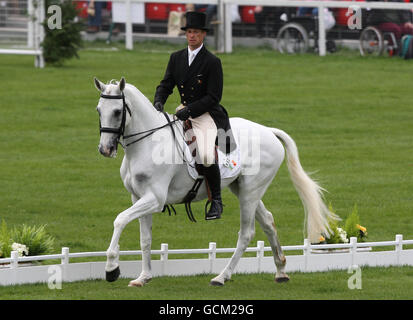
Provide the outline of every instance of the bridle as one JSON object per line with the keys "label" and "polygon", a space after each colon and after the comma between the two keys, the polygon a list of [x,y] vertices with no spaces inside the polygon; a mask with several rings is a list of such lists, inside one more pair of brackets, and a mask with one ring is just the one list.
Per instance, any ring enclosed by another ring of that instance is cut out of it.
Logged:
{"label": "bridle", "polygon": [[99,126],[100,134],[103,132],[109,133],[113,133],[118,135],[117,140],[118,143],[121,137],[123,136],[125,127],[126,119],[126,112],[128,112],[130,116],[132,115],[129,106],[125,103],[125,97],[123,91],[120,95],[107,95],[102,93],[100,96],[101,98],[110,99],[122,99],[123,106],[122,109],[122,118],[120,127],[116,128],[107,127],[103,127],[102,128],[100,118],[99,121]]}
{"label": "bridle", "polygon": [[[176,141],[177,138],[174,131],[173,124],[179,120],[178,117],[171,121],[167,113],[163,111],[162,112],[168,122],[166,124],[155,128],[140,132],[128,135],[124,135],[126,121],[126,111],[132,118],[132,113],[129,107],[125,101],[125,97],[122,90],[120,95],[108,95],[101,93],[100,96],[101,98],[110,99],[121,99],[123,104],[122,109],[122,118],[120,127],[116,128],[110,127],[102,127],[101,125],[100,116],[99,119],[99,127],[100,135],[102,132],[107,133],[113,133],[118,135],[116,141],[121,144],[124,149],[129,146],[151,135],[160,129],[164,128],[168,126],[171,128],[174,141]],[[189,218],[192,222],[196,222],[192,212],[191,206],[191,202],[195,197],[200,186],[202,182],[203,178],[198,178],[195,182],[193,187],[184,199],[186,211]],[[123,140],[141,135],[142,134],[146,134],[140,137],[133,141],[124,145],[120,140],[121,136]],[[163,212],[167,209],[170,216],[171,214],[170,206],[176,215],[176,211],[172,204],[168,205],[165,205],[162,211]],[[186,161],[184,155],[183,156],[184,163]],[[182,154],[184,153],[181,148]]]}
{"label": "bridle", "polygon": [[[153,134],[158,130],[170,125],[174,138],[175,134],[172,124],[179,120],[176,118],[172,122],[164,111],[163,113],[167,120],[167,122],[165,125],[144,131],[124,136],[124,133],[126,121],[126,112],[128,112],[130,117],[133,115],[129,107],[125,102],[125,98],[123,90],[120,95],[108,95],[101,93],[100,96],[101,98],[110,99],[121,99],[123,104],[122,109],[122,118],[120,127],[116,128],[110,127],[102,127],[100,119],[99,120],[99,127],[100,135],[102,132],[107,133],[113,133],[118,135],[116,141],[121,144],[124,149],[129,146]],[[123,144],[120,140],[121,136],[123,140],[138,136],[146,133],[146,135],[142,136],[135,140],[129,143]]]}

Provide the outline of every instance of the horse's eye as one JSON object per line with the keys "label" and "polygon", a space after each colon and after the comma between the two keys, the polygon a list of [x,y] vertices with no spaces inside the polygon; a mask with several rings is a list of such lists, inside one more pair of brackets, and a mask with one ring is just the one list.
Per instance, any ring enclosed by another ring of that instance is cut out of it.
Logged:
{"label": "horse's eye", "polygon": [[121,110],[115,110],[114,112],[114,116],[117,117],[119,117],[121,114]]}

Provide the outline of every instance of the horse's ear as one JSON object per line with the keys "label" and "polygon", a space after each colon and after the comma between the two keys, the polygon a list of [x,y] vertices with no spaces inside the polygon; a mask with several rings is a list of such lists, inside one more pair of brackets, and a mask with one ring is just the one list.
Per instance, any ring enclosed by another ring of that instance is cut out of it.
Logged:
{"label": "horse's ear", "polygon": [[98,91],[102,92],[104,91],[106,87],[105,84],[104,84],[95,77],[94,76],[94,81],[95,87],[96,87]]}
{"label": "horse's ear", "polygon": [[121,92],[124,90],[126,82],[124,77],[122,77],[119,83],[119,88]]}

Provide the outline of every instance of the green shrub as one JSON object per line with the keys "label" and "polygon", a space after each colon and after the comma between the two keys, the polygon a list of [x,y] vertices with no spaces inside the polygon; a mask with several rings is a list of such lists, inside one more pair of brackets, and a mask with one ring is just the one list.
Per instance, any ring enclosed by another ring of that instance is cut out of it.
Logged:
{"label": "green shrub", "polygon": [[[33,256],[40,255],[52,252],[54,247],[54,238],[47,234],[45,229],[46,225],[38,226],[28,226],[24,224],[22,226],[16,227],[9,231],[6,223],[3,219],[0,230],[0,258],[10,257],[11,251],[14,250],[23,250],[18,255],[26,255]],[[15,246],[15,249],[11,248]],[[28,248],[28,254],[26,251]]]}
{"label": "green shrub", "polygon": [[24,224],[19,228],[14,228],[11,233],[11,237],[13,242],[23,244],[29,249],[29,256],[33,256],[40,255],[52,252],[54,247],[54,238],[47,234],[45,228],[47,226],[43,225],[38,227],[36,226],[28,226]]}
{"label": "green shrub", "polygon": [[[82,45],[82,41],[80,32],[84,29],[82,23],[76,21],[77,19],[77,9],[71,0],[46,0],[46,20],[42,23],[45,30],[45,38],[41,45],[43,48],[44,57],[46,64],[51,64],[59,66],[63,64],[63,61],[74,57],[79,58],[77,51]],[[50,29],[48,26],[48,20],[53,13],[47,14],[47,8],[52,5],[56,5],[60,6],[62,14],[62,29]]]}
{"label": "green shrub", "polygon": [[2,222],[0,232],[0,258],[5,258],[10,256],[11,248],[11,241],[10,234],[7,228],[6,222],[3,219]]}
{"label": "green shrub", "polygon": [[[334,244],[339,243],[347,243],[351,237],[357,237],[357,242],[363,242],[367,236],[367,229],[360,225],[360,218],[359,218],[357,205],[355,205],[351,213],[349,214],[344,223],[344,226],[340,226],[339,222],[335,221],[330,221],[329,224],[332,233],[329,238],[324,235],[320,238],[320,243]],[[330,212],[334,212],[330,202],[329,206]]]}
{"label": "green shrub", "polygon": [[359,226],[360,221],[358,213],[357,205],[355,205],[352,212],[350,213],[345,221],[345,223],[344,228],[347,233],[348,237],[359,237],[359,231],[360,231],[357,226]]}

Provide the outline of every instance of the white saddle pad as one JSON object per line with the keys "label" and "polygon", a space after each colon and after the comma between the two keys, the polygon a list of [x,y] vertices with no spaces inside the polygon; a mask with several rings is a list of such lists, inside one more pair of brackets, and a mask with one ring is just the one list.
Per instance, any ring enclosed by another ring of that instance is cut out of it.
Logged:
{"label": "white saddle pad", "polygon": [[[240,149],[238,146],[235,150],[228,154],[226,154],[219,149],[218,150],[218,162],[220,170],[221,179],[230,178],[237,176],[241,170],[241,158]],[[188,171],[193,179],[198,179],[199,175],[195,167],[195,158],[191,155],[189,147],[185,143],[185,149],[186,159],[191,159],[191,161],[187,163]]]}

